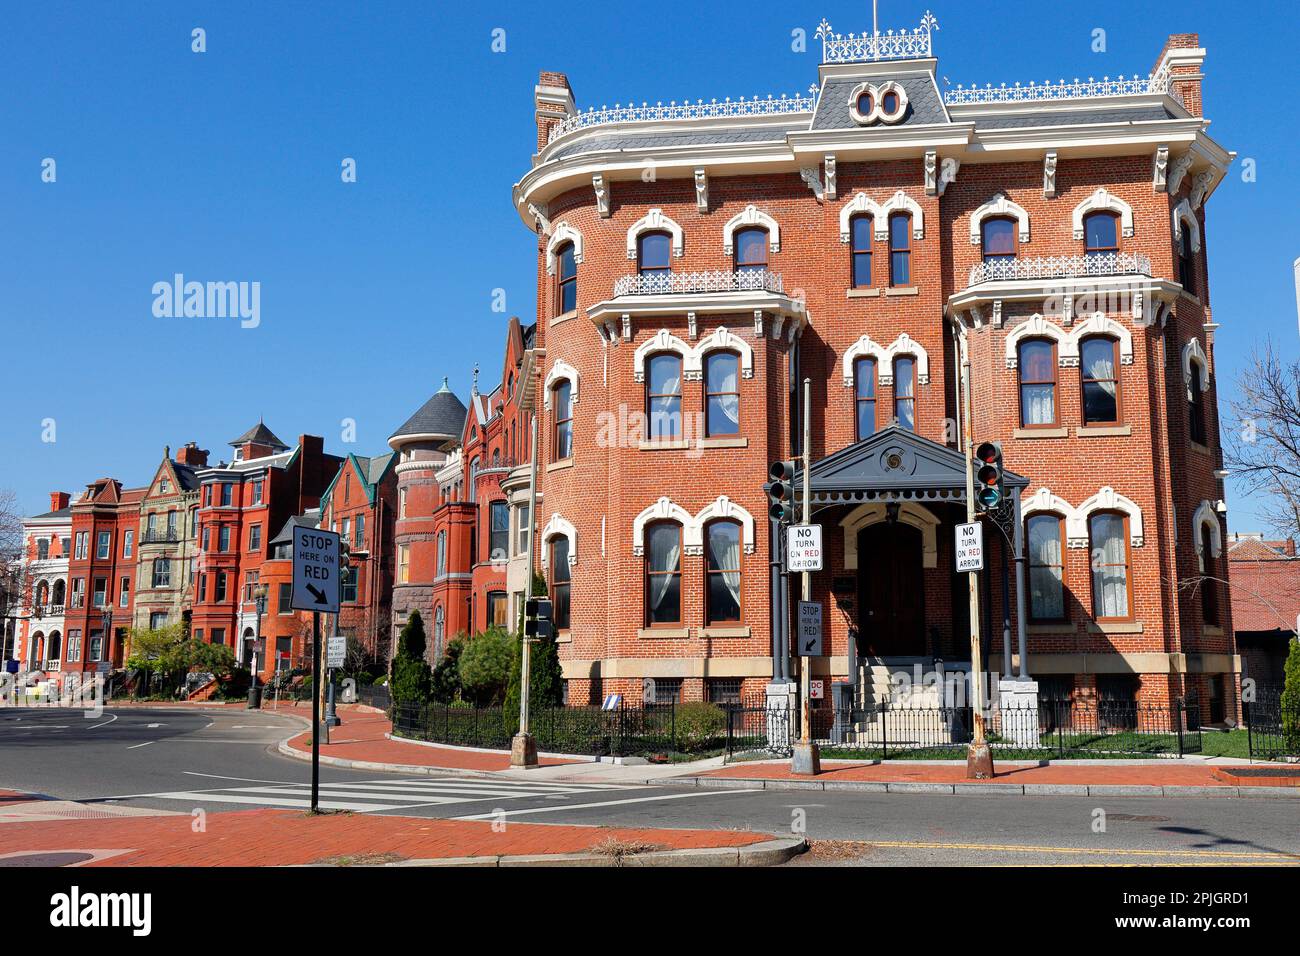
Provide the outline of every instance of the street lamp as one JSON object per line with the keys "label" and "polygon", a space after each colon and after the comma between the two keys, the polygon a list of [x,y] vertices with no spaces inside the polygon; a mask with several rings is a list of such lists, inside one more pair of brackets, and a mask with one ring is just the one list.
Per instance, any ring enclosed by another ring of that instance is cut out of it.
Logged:
{"label": "street lamp", "polygon": [[105,608],[102,612],[103,639],[100,652],[102,659],[107,651],[108,658],[111,660],[112,631],[113,613],[111,609]]}
{"label": "street lamp", "polygon": [[256,612],[255,635],[252,648],[252,672],[247,709],[259,709],[261,702],[261,690],[258,683],[258,651],[262,641],[261,628],[262,617],[265,612],[269,587],[265,584],[259,584],[253,588],[253,594]]}

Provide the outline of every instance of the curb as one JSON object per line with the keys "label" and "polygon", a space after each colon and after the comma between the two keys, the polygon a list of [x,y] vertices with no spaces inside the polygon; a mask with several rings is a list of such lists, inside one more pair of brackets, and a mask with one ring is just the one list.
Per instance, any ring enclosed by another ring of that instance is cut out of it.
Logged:
{"label": "curb", "polygon": [[[491,771],[399,764],[354,760],[323,755],[318,758],[322,766],[327,765],[346,769],[425,776],[437,776],[450,775],[491,779],[499,772]],[[301,731],[281,741],[278,746],[278,752],[282,755],[295,759],[310,762],[312,758],[311,753],[297,750],[289,745],[289,741],[300,735]]]}
{"label": "curb", "polygon": [[594,867],[761,867],[781,865],[807,849],[807,841],[802,838],[780,838],[739,847],[698,848],[655,851],[615,858],[605,854],[585,853],[490,856],[407,860],[386,865],[392,867],[561,867],[569,866]]}
{"label": "curb", "polygon": [[[1300,799],[1300,788],[1173,785],[1147,785],[967,783],[888,782],[880,781],[829,781],[718,777],[674,778],[675,785],[725,789],[759,789],[777,791],[828,791],[832,792],[938,794],[978,797],[991,796],[1086,796],[1172,798],[1241,798]],[[659,781],[643,781],[647,784],[663,783]]]}

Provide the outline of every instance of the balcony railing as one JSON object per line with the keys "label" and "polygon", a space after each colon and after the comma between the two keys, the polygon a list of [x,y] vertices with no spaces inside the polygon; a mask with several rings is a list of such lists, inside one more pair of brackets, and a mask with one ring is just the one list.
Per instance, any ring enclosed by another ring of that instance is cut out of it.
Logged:
{"label": "balcony railing", "polygon": [[810,112],[816,107],[816,96],[811,94],[806,96],[782,94],[779,98],[768,94],[766,98],[759,97],[717,100],[704,100],[649,104],[645,102],[639,105],[591,108],[584,112],[578,112],[552,127],[548,136],[548,144],[571,131],[600,125],[625,122],[710,119],[715,118],[761,116]]}
{"label": "balcony railing", "polygon": [[33,617],[36,619],[42,619],[48,617],[58,617],[64,615],[65,607],[63,604],[50,604],[48,605],[36,605],[33,609]]}
{"label": "balcony railing", "polygon": [[929,58],[932,54],[931,32],[939,29],[937,19],[927,10],[917,29],[856,34],[835,34],[826,19],[822,20],[815,34],[823,43],[822,63],[845,63],[901,59]]}
{"label": "balcony railing", "polygon": [[140,539],[142,544],[165,543],[177,543],[180,539],[179,531],[175,529],[160,529],[156,528],[143,531]]}
{"label": "balcony railing", "polygon": [[970,269],[969,284],[973,286],[986,281],[1091,277],[1136,274],[1151,276],[1150,258],[1144,254],[1122,253],[1107,253],[1087,256],[1057,256],[993,260],[976,264]]}
{"label": "balcony railing", "polygon": [[1085,82],[1076,77],[1072,82],[1061,79],[1056,82],[1046,80],[1040,84],[1034,82],[995,86],[988,84],[984,87],[973,86],[966,88],[960,84],[944,94],[945,103],[949,105],[1057,100],[1148,94],[1168,94],[1180,102],[1181,98],[1172,85],[1172,75],[1167,69],[1143,78],[1136,74],[1126,78],[1122,74],[1113,80],[1108,76],[1099,81],[1089,77]]}
{"label": "balcony railing", "polygon": [[781,275],[767,270],[750,270],[746,271],[711,271],[691,273],[653,273],[620,277],[615,281],[614,296],[669,294],[709,293],[756,291],[783,294],[783,283]]}

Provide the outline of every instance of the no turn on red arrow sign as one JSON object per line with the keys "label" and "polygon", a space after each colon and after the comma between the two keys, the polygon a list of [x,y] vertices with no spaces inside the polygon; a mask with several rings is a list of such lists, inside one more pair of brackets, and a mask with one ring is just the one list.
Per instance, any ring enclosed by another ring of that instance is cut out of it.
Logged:
{"label": "no turn on red arrow sign", "polygon": [[335,532],[298,526],[294,528],[292,553],[293,573],[291,607],[296,610],[305,610],[336,614],[339,609],[339,535]]}

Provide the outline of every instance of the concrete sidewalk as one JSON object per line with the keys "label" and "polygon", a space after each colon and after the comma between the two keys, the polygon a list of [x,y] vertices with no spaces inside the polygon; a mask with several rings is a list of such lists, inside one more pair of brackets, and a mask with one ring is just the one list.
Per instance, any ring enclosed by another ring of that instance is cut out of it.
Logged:
{"label": "concrete sidewalk", "polygon": [[37,865],[142,866],[425,865],[515,866],[520,865],[758,866],[780,864],[806,848],[803,840],[745,831],[630,828],[467,821],[346,813],[311,814],[287,810],[259,809],[202,815],[33,800],[31,795],[11,794],[0,817],[0,866]]}

